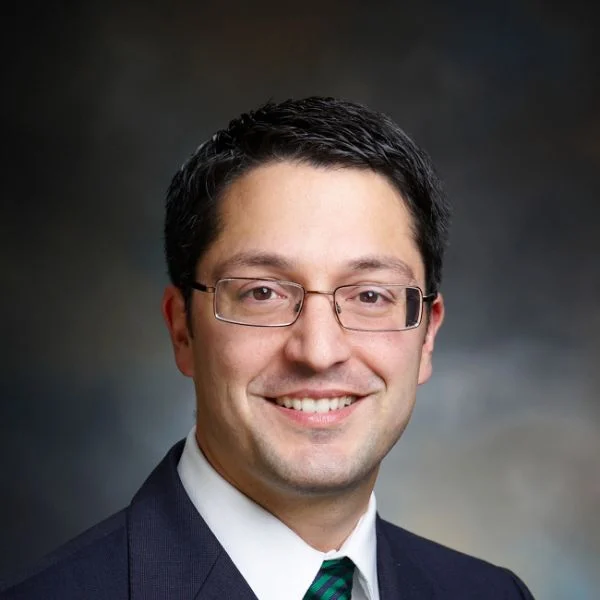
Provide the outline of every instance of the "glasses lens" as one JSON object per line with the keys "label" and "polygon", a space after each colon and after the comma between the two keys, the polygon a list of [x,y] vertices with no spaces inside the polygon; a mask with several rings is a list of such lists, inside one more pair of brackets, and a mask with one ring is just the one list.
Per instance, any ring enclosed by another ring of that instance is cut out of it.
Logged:
{"label": "glasses lens", "polygon": [[282,326],[290,324],[294,321],[302,304],[303,296],[302,287],[295,283],[263,279],[229,278],[220,280],[217,284],[215,295],[215,315],[222,320],[235,323],[259,326]]}
{"label": "glasses lens", "polygon": [[343,326],[349,329],[369,331],[398,331],[415,327],[419,324],[422,304],[422,296],[419,288],[400,285],[392,285],[367,284],[355,286],[343,286],[337,289],[335,295],[338,317]]}
{"label": "glasses lens", "polygon": [[406,294],[406,328],[410,328],[418,326],[420,322],[422,311],[422,294],[420,288],[410,287],[405,288]]}

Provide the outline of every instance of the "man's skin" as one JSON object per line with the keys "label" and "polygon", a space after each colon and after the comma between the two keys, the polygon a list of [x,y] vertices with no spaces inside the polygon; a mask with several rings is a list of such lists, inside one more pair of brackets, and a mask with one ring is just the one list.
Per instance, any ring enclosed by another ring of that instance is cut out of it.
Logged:
{"label": "man's skin", "polygon": [[[435,337],[444,317],[444,301],[439,294],[418,328],[399,332],[361,332],[344,330],[335,319],[331,295],[308,295],[298,320],[290,327],[270,328],[247,327],[218,321],[213,314],[213,295],[194,292],[190,303],[191,319],[186,319],[184,301],[179,289],[169,285],[164,294],[162,308],[170,333],[179,370],[194,380],[197,402],[196,440],[203,453],[222,477],[286,524],[310,545],[323,552],[340,547],[366,509],[381,462],[405,429],[415,403],[417,386],[430,378]],[[426,294],[424,264],[414,238],[412,219],[398,191],[383,176],[369,170],[312,166],[285,161],[257,167],[232,182],[220,200],[223,228],[216,241],[199,260],[195,279],[212,287],[221,276],[275,278],[300,283],[308,290],[331,291],[341,284],[372,283],[417,284]],[[297,411],[276,405],[274,397],[315,398],[349,396],[356,400],[352,405],[322,414]]]}

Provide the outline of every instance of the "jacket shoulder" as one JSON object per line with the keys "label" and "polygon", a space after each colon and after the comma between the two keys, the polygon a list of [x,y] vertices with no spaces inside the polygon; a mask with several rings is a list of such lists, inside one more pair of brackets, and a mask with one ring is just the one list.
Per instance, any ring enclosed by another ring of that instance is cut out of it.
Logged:
{"label": "jacket shoulder", "polygon": [[33,568],[24,573],[17,579],[9,583],[0,585],[0,600],[8,600],[43,598],[47,599],[82,598],[93,600],[117,600],[127,597],[128,572],[126,513],[124,509],[82,533],[44,558]]}
{"label": "jacket shoulder", "polygon": [[415,534],[382,519],[378,519],[378,532],[384,536],[391,552],[397,556],[406,556],[425,573],[431,584],[442,597],[461,598],[492,598],[533,600],[531,593],[517,575],[507,569],[497,566],[478,558],[466,554]]}

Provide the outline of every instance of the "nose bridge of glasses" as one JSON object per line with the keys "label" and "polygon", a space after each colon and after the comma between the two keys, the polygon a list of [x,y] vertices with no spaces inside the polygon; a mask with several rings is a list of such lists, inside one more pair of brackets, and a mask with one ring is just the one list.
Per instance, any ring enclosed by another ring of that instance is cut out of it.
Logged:
{"label": "nose bridge of glasses", "polygon": [[341,311],[340,307],[335,298],[335,291],[308,290],[307,288],[304,292],[304,296],[305,300],[308,295],[326,296],[330,296],[332,300],[332,307],[337,317]]}
{"label": "nose bridge of glasses", "polygon": [[328,292],[329,291],[311,290],[305,290],[305,295],[312,294],[329,296],[333,297],[335,293],[334,291]]}

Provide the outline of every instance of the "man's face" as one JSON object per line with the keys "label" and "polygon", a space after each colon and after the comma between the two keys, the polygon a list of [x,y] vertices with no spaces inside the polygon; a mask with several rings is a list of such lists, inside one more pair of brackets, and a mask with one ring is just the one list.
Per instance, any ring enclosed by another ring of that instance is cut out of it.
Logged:
{"label": "man's face", "polygon": [[[397,332],[363,332],[343,330],[334,314],[331,295],[308,295],[298,320],[290,327],[272,328],[247,327],[218,321],[213,315],[212,294],[194,292],[191,303],[192,337],[185,332],[182,304],[175,291],[166,291],[164,309],[173,339],[179,368],[194,379],[197,401],[197,440],[206,457],[223,476],[255,500],[270,494],[326,494],[373,485],[379,464],[404,430],[414,405],[417,385],[429,378],[434,337],[444,315],[441,297],[417,329]],[[299,283],[309,290],[331,291],[342,284],[379,283],[414,284],[424,289],[424,267],[411,230],[411,218],[400,195],[384,177],[368,170],[345,168],[321,168],[282,161],[256,168],[233,182],[222,197],[223,231],[198,264],[196,280],[211,286],[221,277],[275,278]],[[323,414],[286,408],[275,401],[285,399],[351,398],[352,404]]]}

